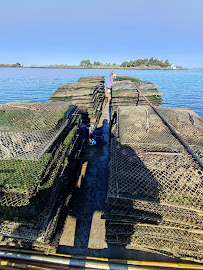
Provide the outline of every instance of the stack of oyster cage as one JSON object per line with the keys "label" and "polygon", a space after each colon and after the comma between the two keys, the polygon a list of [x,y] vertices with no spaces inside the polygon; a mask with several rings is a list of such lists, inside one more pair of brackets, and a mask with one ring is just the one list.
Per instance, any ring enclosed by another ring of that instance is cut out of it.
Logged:
{"label": "stack of oyster cage", "polygon": [[56,230],[61,211],[72,184],[72,176],[79,161],[78,157],[82,147],[82,143],[79,134],[79,127],[80,117],[77,107],[67,102],[56,101],[58,102],[18,102],[3,104],[0,105],[0,246],[9,246],[39,249],[55,249]]}
{"label": "stack of oyster cage", "polygon": [[[141,106],[120,106],[114,113],[111,138],[108,192],[107,191],[106,209],[103,217],[106,219],[106,240],[109,245],[122,245],[127,248],[145,251],[202,262],[203,258],[203,181],[202,163],[193,158],[150,106],[145,105]],[[181,109],[157,107],[159,112],[184,140],[187,145],[191,148],[201,161],[203,157],[203,119],[190,109]]]}
{"label": "stack of oyster cage", "polygon": [[83,122],[90,122],[96,125],[100,118],[102,111],[102,105],[105,97],[104,84],[104,76],[97,76],[95,77],[84,77],[80,79],[77,83],[71,83],[60,86],[56,92],[49,98],[52,100],[59,100],[68,101],[72,104],[76,104],[79,108],[79,112],[83,115]]}

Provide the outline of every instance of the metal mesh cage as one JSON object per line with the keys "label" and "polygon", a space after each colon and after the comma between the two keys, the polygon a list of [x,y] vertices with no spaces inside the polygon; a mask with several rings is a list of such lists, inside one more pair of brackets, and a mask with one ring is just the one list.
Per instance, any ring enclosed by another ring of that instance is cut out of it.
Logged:
{"label": "metal mesh cage", "polygon": [[166,222],[176,226],[186,226],[198,228],[203,230],[203,224],[202,211],[186,208],[180,207],[176,207],[173,205],[161,204],[157,202],[150,201],[144,200],[139,200],[128,198],[119,198],[113,197],[108,197],[107,209],[110,209],[106,213],[129,216],[131,223],[131,218],[141,218],[146,221],[153,221],[158,223],[162,222]]}
{"label": "metal mesh cage", "polygon": [[60,87],[52,97],[56,101],[52,102],[17,102],[4,105],[0,105],[0,246],[11,246],[43,250],[50,249],[55,251],[64,222],[64,214],[67,208],[79,170],[80,164],[80,155],[83,146],[79,126],[82,117],[80,113],[87,114],[88,120],[98,121],[101,114],[101,108],[104,97],[104,77],[93,77],[89,78],[82,78],[78,84],[70,84]]}
{"label": "metal mesh cage", "polygon": [[4,105],[0,105],[0,160],[16,159],[25,160],[23,159],[32,160],[39,159],[46,149],[48,145],[49,147],[67,124],[70,116],[68,111],[70,107],[70,104],[66,102],[49,102],[45,103],[39,102],[38,103],[30,102],[25,103],[9,103]]}
{"label": "metal mesh cage", "polygon": [[145,96],[147,96],[150,101],[154,104],[156,105],[160,105],[162,101],[161,93],[157,90],[158,86],[155,85],[150,82],[142,82],[138,79],[132,77],[128,77],[122,76],[124,77],[117,77],[116,81],[112,83],[112,103],[113,107],[120,106],[144,105],[148,103],[147,102],[139,92],[137,88],[141,89]]}
{"label": "metal mesh cage", "polygon": [[195,112],[190,109],[185,109],[167,108],[157,107],[158,112],[174,127],[177,132],[197,155],[203,160],[203,119],[196,114]]}
{"label": "metal mesh cage", "polygon": [[[15,159],[1,160],[0,163],[0,246],[14,246],[26,248],[39,249],[43,250],[50,249],[56,251],[56,246],[57,236],[61,232],[57,229],[63,206],[68,194],[72,189],[74,174],[79,162],[79,157],[82,147],[82,143],[78,128],[80,119],[80,115],[77,112],[77,107],[73,106],[65,112],[65,120],[62,121],[62,128],[65,122],[65,127],[61,129],[59,124],[59,134],[54,134],[54,140],[49,141],[49,147],[38,160]],[[62,103],[55,102],[55,106]]]}
{"label": "metal mesh cage", "polygon": [[[118,107],[113,118],[110,152],[109,175],[109,181],[105,216],[107,229],[107,243],[123,244],[127,247],[164,253],[169,253],[174,256],[185,257],[200,261],[202,260],[201,253],[203,250],[203,240],[202,236],[203,220],[203,174],[201,164],[191,156],[185,147],[164,123],[151,106],[138,106]],[[157,110],[177,131],[188,144],[191,147],[198,149],[197,154],[201,153],[203,139],[202,126],[202,119],[193,112],[186,110],[159,107]],[[182,242],[186,247],[178,249],[175,247],[180,247]]]}
{"label": "metal mesh cage", "polygon": [[[153,111],[143,106],[138,107],[119,108],[118,121],[113,129],[114,137],[111,141],[111,154],[110,167],[109,190],[109,196],[124,196],[131,197],[135,199],[139,199],[156,200],[157,202],[171,204],[183,207],[197,208],[202,210],[203,201],[202,192],[202,171],[199,165],[186,151],[180,142],[172,135],[170,131]],[[146,117],[146,110],[150,112],[148,116],[148,125]],[[135,121],[136,115],[139,120]]]}
{"label": "metal mesh cage", "polygon": [[166,239],[170,238],[171,240],[182,241],[189,241],[190,243],[194,243],[197,246],[203,246],[203,233],[198,230],[174,228],[167,226],[158,225],[138,224],[134,225],[122,223],[118,223],[110,221],[108,222],[107,220],[106,226],[108,235],[131,235],[131,237],[140,236],[146,236],[159,238]]}
{"label": "metal mesh cage", "polygon": [[88,112],[90,118],[94,120],[95,120],[100,113],[103,100],[104,100],[104,77],[100,76],[96,76],[98,77],[86,77],[82,78],[77,82],[79,83],[71,83],[64,85],[60,86],[56,92],[52,95],[50,99],[53,100],[68,100],[71,104],[75,104],[79,107],[81,112]]}
{"label": "metal mesh cage", "polygon": [[179,241],[175,240],[158,238],[159,237],[152,237],[144,235],[144,236],[127,237],[124,235],[119,236],[113,235],[108,237],[108,243],[111,244],[115,244],[124,245],[126,248],[131,249],[136,249],[151,252],[155,252],[160,253],[164,255],[175,257],[179,257],[185,259],[194,260],[200,262],[201,262],[203,258],[202,254],[202,246],[196,245],[192,242],[180,240]]}
{"label": "metal mesh cage", "polygon": [[[1,151],[0,170],[0,205],[9,206],[19,206],[28,204],[31,197],[35,195],[43,184],[47,188],[52,185],[56,175],[65,156],[65,154],[77,129],[78,123],[74,124],[77,116],[77,107],[73,106],[71,107],[65,102],[58,102],[54,103],[24,103],[3,105],[1,108],[2,110],[0,114],[1,118],[1,129],[5,128],[1,133],[1,143],[0,147]],[[69,138],[59,143],[56,143],[60,136],[62,136],[63,132],[69,132]]]}

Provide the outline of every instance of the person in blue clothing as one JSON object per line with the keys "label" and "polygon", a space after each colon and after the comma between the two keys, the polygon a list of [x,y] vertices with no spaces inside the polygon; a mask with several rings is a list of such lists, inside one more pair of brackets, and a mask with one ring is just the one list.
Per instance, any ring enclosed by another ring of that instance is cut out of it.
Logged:
{"label": "person in blue clothing", "polygon": [[105,95],[107,99],[106,103],[108,102],[110,104],[112,93],[112,84],[113,82],[116,78],[116,74],[113,70],[111,73],[111,74],[107,80],[106,83]]}
{"label": "person in blue clothing", "polygon": [[89,137],[89,144],[91,145],[95,145],[96,143],[96,142],[92,133],[91,133]]}

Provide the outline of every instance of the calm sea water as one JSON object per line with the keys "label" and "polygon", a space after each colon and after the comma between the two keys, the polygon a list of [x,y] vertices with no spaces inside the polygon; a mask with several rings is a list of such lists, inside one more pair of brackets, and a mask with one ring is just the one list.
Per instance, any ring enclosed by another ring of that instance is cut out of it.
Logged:
{"label": "calm sea water", "polygon": [[[89,76],[109,76],[112,70],[104,69],[52,69],[30,68],[0,68],[0,103],[4,103],[16,101],[32,100],[33,101],[45,101],[49,99],[49,96],[55,92],[58,86],[68,83],[77,82],[79,78]],[[163,95],[164,102],[163,102],[162,106],[168,107],[191,108],[203,118],[203,70],[122,70],[118,70],[115,70],[118,75],[127,75],[137,77],[143,80],[153,82],[159,86],[159,90]]]}

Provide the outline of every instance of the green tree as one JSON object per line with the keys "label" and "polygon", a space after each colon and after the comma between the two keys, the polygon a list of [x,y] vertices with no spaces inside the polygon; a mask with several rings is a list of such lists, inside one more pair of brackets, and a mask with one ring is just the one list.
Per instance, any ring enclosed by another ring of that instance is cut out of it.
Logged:
{"label": "green tree", "polygon": [[125,62],[121,63],[121,67],[127,67],[128,65],[128,61],[123,61]]}
{"label": "green tree", "polygon": [[134,60],[130,60],[128,64],[128,67],[134,67]]}
{"label": "green tree", "polygon": [[150,61],[146,58],[144,59],[143,60],[143,65],[147,66],[149,62]]}
{"label": "green tree", "polygon": [[133,62],[135,62],[135,66],[138,66],[136,67],[140,66],[145,65],[145,63],[144,59],[138,59]]}
{"label": "green tree", "polygon": [[171,66],[171,65],[167,59],[164,63],[165,67],[167,67]]}
{"label": "green tree", "polygon": [[92,66],[91,62],[89,61],[91,60],[83,60],[80,62],[80,66]]}
{"label": "green tree", "polygon": [[147,58],[143,59],[139,59],[127,61],[125,61],[119,66],[124,67],[140,67],[144,66],[142,67],[149,66],[157,66],[162,68],[167,67],[171,65],[167,59],[164,63],[163,61],[156,58],[155,60],[152,56],[149,60]]}
{"label": "green tree", "polygon": [[22,65],[20,63],[16,63],[16,64],[13,65],[19,67]]}
{"label": "green tree", "polygon": [[149,60],[148,65],[153,65],[154,63],[154,58],[152,56]]}
{"label": "green tree", "polygon": [[99,61],[95,61],[93,64],[94,66],[98,66],[102,65]]}

